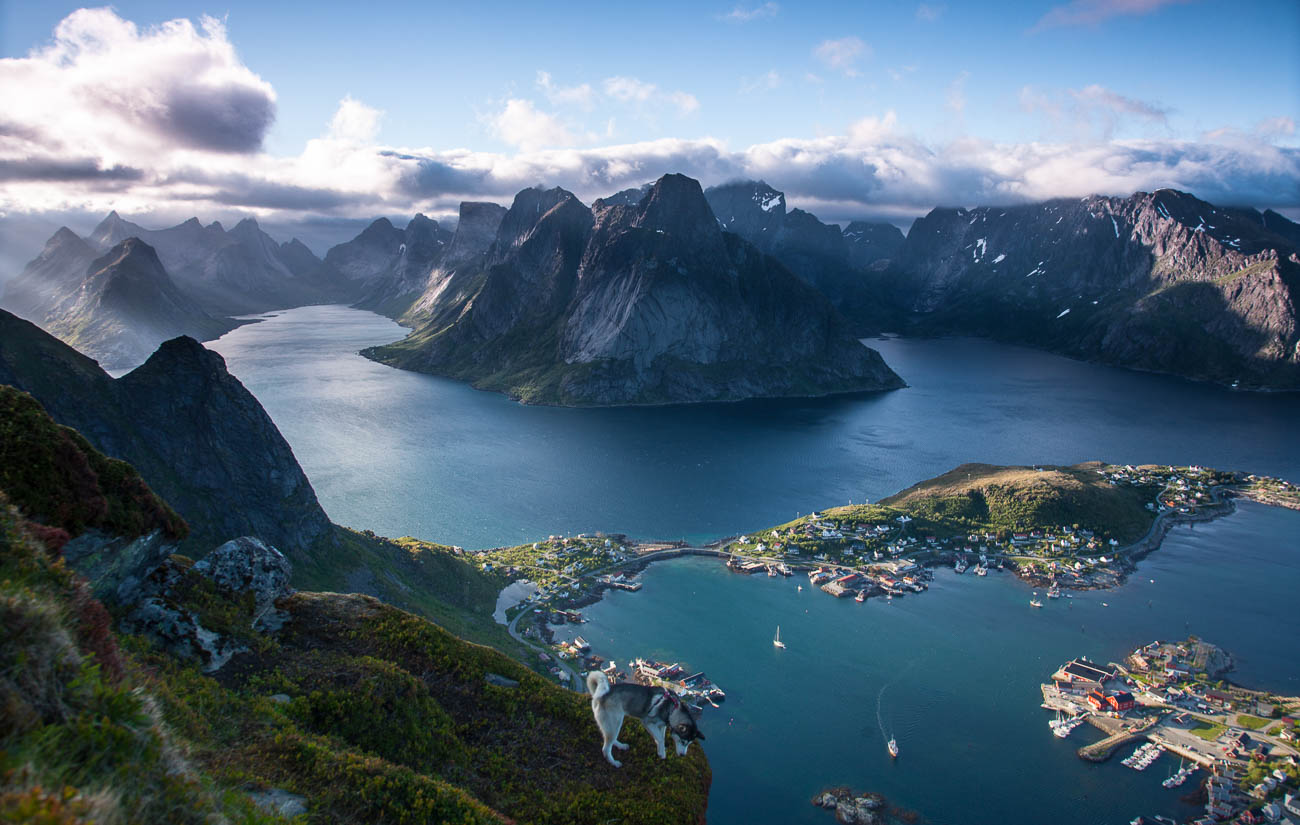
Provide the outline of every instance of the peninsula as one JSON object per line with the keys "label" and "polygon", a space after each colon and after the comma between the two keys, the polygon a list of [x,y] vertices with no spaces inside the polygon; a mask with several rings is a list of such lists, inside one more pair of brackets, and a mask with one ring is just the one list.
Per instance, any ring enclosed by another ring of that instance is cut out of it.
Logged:
{"label": "peninsula", "polygon": [[[804,515],[792,521],[694,547],[681,542],[640,542],[621,535],[551,536],[540,542],[474,552],[452,549],[504,583],[523,580],[532,585],[529,596],[504,612],[512,636],[545,655],[551,673],[565,682],[572,678],[561,660],[575,653],[551,644],[549,625],[582,620],[580,608],[597,600],[608,589],[639,590],[635,574],[653,561],[685,555],[714,555],[736,572],[786,577],[805,570],[812,584],[835,597],[890,599],[926,590],[931,568],[950,565],[956,572],[987,575],[991,569],[1012,572],[1057,599],[1065,590],[1101,589],[1120,585],[1142,557],[1156,549],[1173,525],[1216,519],[1234,512],[1237,497],[1300,510],[1300,489],[1289,481],[1197,466],[1121,465],[1092,462],[1070,466],[1007,466],[967,464],[875,503],[850,504]],[[437,547],[410,537],[397,540],[413,551]]]}

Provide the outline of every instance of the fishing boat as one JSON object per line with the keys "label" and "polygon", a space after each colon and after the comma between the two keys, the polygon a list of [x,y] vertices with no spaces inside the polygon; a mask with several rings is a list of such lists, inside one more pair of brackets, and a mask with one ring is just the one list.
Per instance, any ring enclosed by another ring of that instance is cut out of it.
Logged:
{"label": "fishing boat", "polygon": [[1043,607],[1043,602],[1037,599],[1031,599],[1030,604],[1032,607],[1039,608]]}
{"label": "fishing boat", "polygon": [[797,585],[797,591],[802,591],[802,585]]}
{"label": "fishing boat", "polygon": [[866,591],[860,590],[855,597],[855,601],[859,603],[865,602],[867,597],[866,595]]}
{"label": "fishing boat", "polygon": [[964,573],[968,568],[968,564],[964,557],[959,558],[954,567],[954,571],[959,574]]}
{"label": "fishing boat", "polygon": [[781,649],[785,649],[786,645],[781,641],[780,636],[780,630],[778,625],[776,630],[776,634],[773,643],[774,647]]}
{"label": "fishing boat", "polygon": [[891,758],[897,758],[899,754],[899,749],[895,738],[890,738],[887,747]]}
{"label": "fishing boat", "polygon": [[975,574],[978,576],[986,576],[988,572],[987,568],[983,565],[978,565],[975,570]]}
{"label": "fishing boat", "polygon": [[1061,590],[1059,586],[1053,583],[1047,592],[1048,598],[1055,599],[1061,597]]}

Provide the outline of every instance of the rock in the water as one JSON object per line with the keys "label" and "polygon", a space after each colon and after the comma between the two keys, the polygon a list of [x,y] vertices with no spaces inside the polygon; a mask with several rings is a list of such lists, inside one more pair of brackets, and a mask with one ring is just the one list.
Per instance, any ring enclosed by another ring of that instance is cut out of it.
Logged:
{"label": "rock in the water", "polygon": [[193,569],[211,580],[220,588],[233,594],[252,593],[254,597],[254,613],[259,619],[270,612],[276,600],[294,592],[289,585],[291,565],[280,551],[256,538],[245,536],[226,542],[195,564]]}

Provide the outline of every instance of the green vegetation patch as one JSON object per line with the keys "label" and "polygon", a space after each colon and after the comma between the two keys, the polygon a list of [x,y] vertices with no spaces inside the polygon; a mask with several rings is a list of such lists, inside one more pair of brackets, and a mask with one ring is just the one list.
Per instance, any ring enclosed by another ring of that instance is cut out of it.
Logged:
{"label": "green vegetation patch", "polygon": [[1189,732],[1199,737],[1208,741],[1214,741],[1227,730],[1223,725],[1198,719],[1196,725],[1189,729]]}
{"label": "green vegetation patch", "polygon": [[1259,730],[1272,722],[1255,716],[1245,714],[1238,714],[1236,720],[1237,726],[1251,730]]}
{"label": "green vegetation patch", "polygon": [[189,533],[185,522],[153,493],[130,464],[103,456],[74,430],[56,424],[32,396],[8,386],[0,385],[0,487],[28,518],[47,527],[61,529],[72,538],[91,528],[131,539],[159,528],[172,539],[182,539]]}

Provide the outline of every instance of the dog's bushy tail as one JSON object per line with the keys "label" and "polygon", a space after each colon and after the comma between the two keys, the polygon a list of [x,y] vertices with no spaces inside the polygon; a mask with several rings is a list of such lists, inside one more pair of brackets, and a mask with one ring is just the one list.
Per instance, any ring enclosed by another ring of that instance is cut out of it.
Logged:
{"label": "dog's bushy tail", "polygon": [[587,691],[591,694],[593,701],[602,697],[610,691],[610,684],[608,678],[603,672],[597,671],[590,671],[586,678]]}

